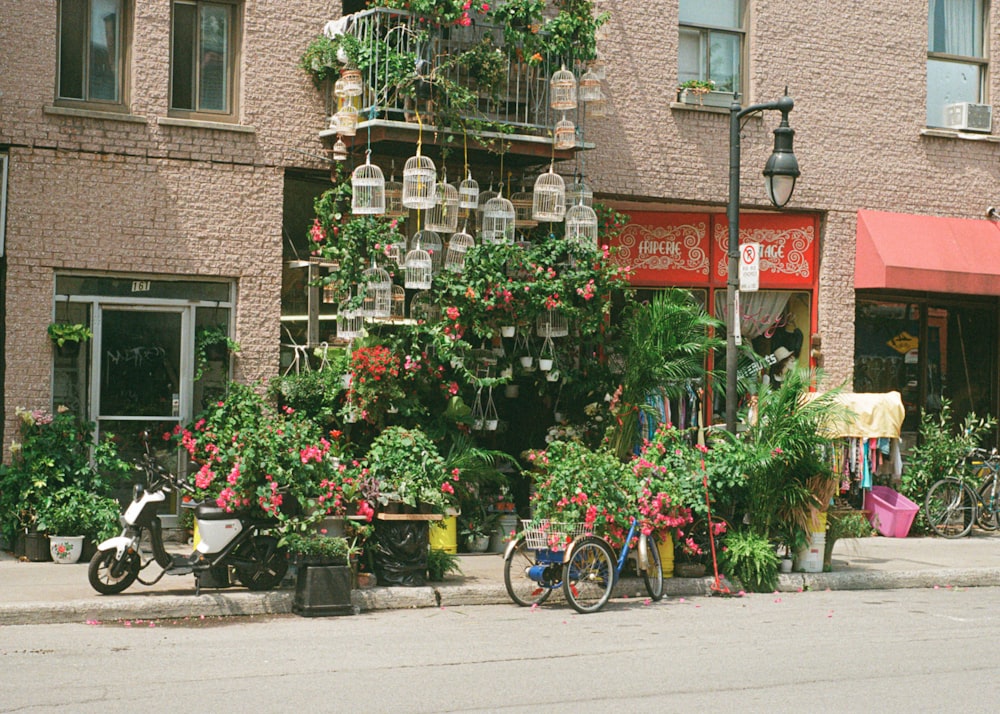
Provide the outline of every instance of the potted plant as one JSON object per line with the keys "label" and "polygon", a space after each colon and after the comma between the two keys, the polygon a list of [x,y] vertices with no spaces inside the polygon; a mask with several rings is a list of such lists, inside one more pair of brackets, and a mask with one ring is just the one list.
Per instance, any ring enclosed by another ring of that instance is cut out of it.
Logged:
{"label": "potted plant", "polygon": [[85,325],[78,323],[51,323],[47,329],[48,335],[55,345],[60,355],[74,357],[79,353],[81,343],[90,339],[93,335],[91,330]]}
{"label": "potted plant", "polygon": [[301,616],[308,617],[355,614],[351,603],[352,573],[349,564],[350,547],[346,538],[330,536],[321,531],[304,530],[286,533],[280,542],[288,548],[290,556],[297,567],[295,594],[293,600],[292,611]]}
{"label": "potted plant", "polygon": [[390,426],[374,439],[363,464],[369,477],[374,478],[378,485],[378,500],[383,509],[404,506],[412,511],[423,510],[443,515],[449,507],[455,506],[455,484],[458,480],[458,474],[446,472],[445,462],[435,445],[420,428],[409,429],[399,426]]}
{"label": "potted plant", "polygon": [[108,537],[113,533],[118,521],[119,511],[117,502],[113,499],[102,497],[75,486],[67,486],[54,492],[39,511],[37,525],[39,531],[48,534],[52,561],[59,563],[75,563],[80,559],[85,539],[94,539]]}
{"label": "potted plant", "polygon": [[715,82],[712,80],[702,80],[692,79],[681,83],[678,87],[678,101],[691,104],[696,103],[700,105],[704,103],[704,97],[715,89]]}
{"label": "potted plant", "polygon": [[463,507],[462,514],[459,518],[459,532],[463,537],[467,552],[480,553],[486,552],[489,548],[490,538],[499,523],[499,513],[489,512],[481,502],[472,507]]}
{"label": "potted plant", "polygon": [[194,381],[200,380],[209,362],[223,362],[228,354],[239,352],[241,348],[237,341],[229,337],[227,329],[220,325],[201,327],[197,332],[195,342],[195,370]]}

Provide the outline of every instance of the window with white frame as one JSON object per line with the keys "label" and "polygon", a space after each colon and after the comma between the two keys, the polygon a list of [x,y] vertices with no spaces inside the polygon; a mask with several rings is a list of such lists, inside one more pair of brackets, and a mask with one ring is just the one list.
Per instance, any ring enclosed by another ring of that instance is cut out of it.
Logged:
{"label": "window with white frame", "polygon": [[745,0],[679,0],[679,44],[678,75],[679,85],[690,80],[713,81],[715,91],[743,93],[743,57],[745,42]]}
{"label": "window with white frame", "polygon": [[240,3],[227,1],[175,0],[172,5],[171,95],[170,103],[171,113],[177,116],[206,115],[210,118],[223,119],[233,114],[237,87],[237,53],[240,30]]}
{"label": "window with white frame", "polygon": [[932,127],[948,126],[949,105],[964,103],[984,103],[988,64],[984,47],[984,29],[986,21],[986,0],[929,0],[928,27],[927,94],[926,123]]}
{"label": "window with white frame", "polygon": [[114,109],[123,107],[126,100],[125,59],[127,44],[126,0],[60,0],[58,7],[58,65],[57,100],[69,102],[84,102],[97,104],[102,108]]}

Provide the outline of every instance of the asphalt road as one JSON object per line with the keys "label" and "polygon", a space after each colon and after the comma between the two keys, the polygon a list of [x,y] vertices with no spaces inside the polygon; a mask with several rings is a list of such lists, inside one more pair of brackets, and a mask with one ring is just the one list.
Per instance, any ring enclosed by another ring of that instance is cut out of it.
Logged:
{"label": "asphalt road", "polygon": [[1000,588],[936,589],[786,593],[741,597],[614,601],[602,612],[581,617],[562,603],[528,610],[511,605],[384,611],[343,618],[272,617],[92,622],[88,624],[0,626],[0,712],[204,712],[208,711],[507,712],[714,711],[731,712],[801,712],[994,711],[1000,689],[998,657]]}

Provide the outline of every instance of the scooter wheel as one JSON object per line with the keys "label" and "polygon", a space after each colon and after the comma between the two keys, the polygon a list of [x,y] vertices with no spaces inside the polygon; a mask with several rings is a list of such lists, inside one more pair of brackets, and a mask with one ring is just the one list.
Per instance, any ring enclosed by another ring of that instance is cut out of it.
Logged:
{"label": "scooter wheel", "polygon": [[249,567],[242,565],[235,565],[236,574],[240,582],[252,591],[263,591],[275,589],[281,582],[288,569],[288,557],[286,548],[278,546],[278,539],[272,536],[256,535],[236,548],[233,554],[233,561],[249,561],[254,564]]}
{"label": "scooter wheel", "polygon": [[88,576],[91,586],[99,593],[109,595],[120,593],[129,587],[137,578],[140,568],[140,560],[138,554],[131,552],[125,552],[120,560],[117,556],[117,551],[112,549],[95,553],[89,565]]}

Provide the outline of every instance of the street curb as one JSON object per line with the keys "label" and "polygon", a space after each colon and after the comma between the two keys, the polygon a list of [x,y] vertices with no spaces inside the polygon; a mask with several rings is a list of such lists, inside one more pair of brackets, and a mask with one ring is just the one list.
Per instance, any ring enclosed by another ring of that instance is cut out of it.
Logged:
{"label": "street curb", "polygon": [[[157,620],[212,617],[282,615],[292,613],[293,590],[286,589],[270,592],[204,592],[199,595],[147,594],[107,596],[60,602],[33,602],[0,604],[0,626],[96,622],[123,620]],[[783,592],[839,590],[883,590],[916,588],[1000,586],[999,568],[966,568],[883,572],[797,573],[780,575],[777,590]],[[352,602],[358,612],[385,610],[511,604],[504,585],[496,583],[471,584],[446,584],[418,587],[377,587],[352,591]],[[670,578],[663,582],[666,597],[713,596],[714,577]],[[648,595],[640,578],[625,578],[617,584],[613,594],[614,598],[647,599]],[[741,591],[723,579],[722,584],[734,595]],[[556,593],[551,602],[560,603],[563,595]]]}

